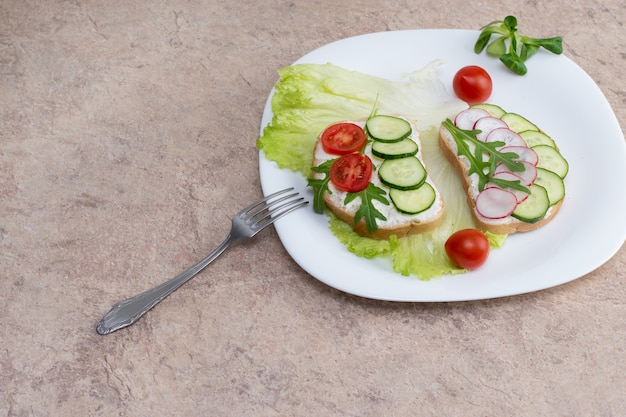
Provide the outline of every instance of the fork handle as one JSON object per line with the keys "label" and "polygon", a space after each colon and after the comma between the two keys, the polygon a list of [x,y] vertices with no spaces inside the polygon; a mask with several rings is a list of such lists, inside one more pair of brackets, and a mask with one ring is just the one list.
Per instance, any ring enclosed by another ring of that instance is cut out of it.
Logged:
{"label": "fork handle", "polygon": [[153,288],[128,299],[117,304],[106,314],[98,324],[96,329],[99,334],[105,335],[130,325],[140,318],[157,304],[171,294],[197,274],[227,249],[235,240],[230,233],[229,235],[215,250],[185,271],[165,282]]}

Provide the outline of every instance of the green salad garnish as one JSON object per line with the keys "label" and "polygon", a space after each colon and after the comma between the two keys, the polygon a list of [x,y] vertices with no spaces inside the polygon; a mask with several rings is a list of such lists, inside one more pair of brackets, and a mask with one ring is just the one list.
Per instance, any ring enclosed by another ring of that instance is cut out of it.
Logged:
{"label": "green salad garnish", "polygon": [[[393,81],[328,64],[299,64],[279,69],[280,80],[276,83],[272,103],[272,119],[259,138],[257,145],[268,159],[277,163],[278,167],[301,173],[306,179],[310,175],[316,138],[326,126],[344,120],[365,120],[375,107],[381,114],[401,114],[417,123],[422,144],[423,156],[429,172],[445,200],[446,208],[442,224],[432,232],[400,238],[393,236],[388,240],[377,240],[361,236],[326,209],[331,233],[353,254],[367,258],[382,257],[390,260],[395,272],[425,280],[448,274],[461,273],[465,271],[452,264],[444,250],[444,242],[454,231],[473,226],[473,222],[460,181],[439,149],[437,141],[441,121],[467,108],[467,104],[448,93],[436,74],[436,62],[409,75],[403,81]],[[367,204],[362,205],[362,216],[371,226],[377,215]],[[313,193],[324,193],[326,177],[310,182]],[[370,201],[381,196],[376,190],[366,189],[360,197]],[[507,235],[494,235],[489,237],[493,247],[500,246]],[[321,165],[315,169],[324,173],[330,165],[330,160],[328,166]],[[320,194],[316,200],[321,205],[323,201]],[[323,206],[317,206],[315,211],[324,211]]]}
{"label": "green salad garnish", "polygon": [[[475,44],[474,49],[475,53],[480,54],[485,48],[488,55],[498,57],[503,64],[510,70],[519,75],[523,75],[527,73],[527,68],[525,63],[539,48],[543,48],[555,54],[560,54],[563,52],[562,41],[562,37],[540,38],[534,38],[522,35],[518,31],[516,17],[508,15],[504,20],[496,20],[481,28],[481,32]],[[496,36],[493,41],[492,36]]]}

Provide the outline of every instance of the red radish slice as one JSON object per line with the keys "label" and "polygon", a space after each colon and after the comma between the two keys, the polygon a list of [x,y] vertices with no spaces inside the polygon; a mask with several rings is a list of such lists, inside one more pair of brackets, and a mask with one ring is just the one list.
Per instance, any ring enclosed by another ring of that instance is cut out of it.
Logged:
{"label": "red radish slice", "polygon": [[457,114],[454,122],[457,127],[464,130],[472,130],[476,121],[483,117],[489,117],[490,115],[486,110],[479,108],[469,108],[464,110]]}
{"label": "red radish slice", "polygon": [[520,156],[515,160],[520,161],[524,161],[536,166],[538,162],[538,156],[536,152],[532,149],[527,147],[519,146],[506,146],[499,149],[499,151],[504,153],[508,152],[512,152],[517,154]]}
{"label": "red radish slice", "polygon": [[500,128],[492,130],[486,139],[486,142],[504,142],[504,146],[503,144],[502,147],[507,146],[519,146],[528,147],[525,141],[520,135],[513,131],[507,128]]}
{"label": "red radish slice", "polygon": [[[510,172],[506,171],[502,171],[493,175],[493,178],[496,178],[509,181],[519,181],[521,185],[525,185],[524,180],[518,176]],[[530,192],[526,192],[508,187],[504,189],[514,194],[517,200],[518,204],[522,202],[528,198]],[[485,188],[497,187],[502,188],[492,183],[488,183]]]}
{"label": "red radish slice", "polygon": [[524,182],[521,177],[512,172],[508,171],[501,171],[494,174],[493,177],[511,181],[519,181],[523,184],[525,183]]}
{"label": "red radish slice", "polygon": [[524,185],[529,186],[533,184],[537,176],[537,167],[529,162],[524,161],[520,161],[524,166],[525,169],[522,171],[512,171],[507,167],[503,164],[499,164],[494,171],[494,175],[499,173],[506,172],[511,173],[521,178]]}
{"label": "red radish slice", "polygon": [[518,204],[516,196],[511,192],[495,187],[486,188],[478,194],[475,201],[476,209],[481,216],[490,219],[499,219],[507,217],[511,215]]}
{"label": "red radish slice", "polygon": [[473,129],[482,131],[478,135],[477,133],[476,138],[480,140],[485,141],[490,132],[494,130],[500,128],[504,128],[508,129],[507,123],[502,120],[498,118],[489,116],[490,117],[483,117],[477,120],[474,125]]}
{"label": "red radish slice", "polygon": [[[530,194],[519,190],[507,188],[503,190],[510,192],[515,196],[517,203],[518,204],[519,204],[526,200]],[[501,189],[500,187],[494,184],[490,183],[488,183],[485,188],[485,189],[492,188],[496,188]]]}

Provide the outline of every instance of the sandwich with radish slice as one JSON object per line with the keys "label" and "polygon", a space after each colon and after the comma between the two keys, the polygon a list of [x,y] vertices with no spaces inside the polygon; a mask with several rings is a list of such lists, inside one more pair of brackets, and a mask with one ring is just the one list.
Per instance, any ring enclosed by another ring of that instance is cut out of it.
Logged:
{"label": "sandwich with radish slice", "polygon": [[462,111],[453,120],[447,119],[442,123],[439,134],[439,147],[462,181],[467,195],[467,201],[477,228],[492,233],[507,234],[536,230],[553,219],[563,204],[565,193],[565,178],[570,167],[552,138],[534,124],[518,114],[505,112],[501,107],[491,104],[479,104]]}

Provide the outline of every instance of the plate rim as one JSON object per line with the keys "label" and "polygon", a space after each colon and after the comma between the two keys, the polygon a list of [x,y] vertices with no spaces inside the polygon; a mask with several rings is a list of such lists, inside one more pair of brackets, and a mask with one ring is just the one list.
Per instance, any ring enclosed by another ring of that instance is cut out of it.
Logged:
{"label": "plate rim", "polygon": [[[477,296],[443,296],[439,295],[421,296],[405,296],[384,293],[363,289],[355,291],[354,286],[341,283],[327,277],[311,266],[308,261],[303,259],[302,254],[294,248],[288,236],[289,228],[296,227],[299,216],[295,213],[279,221],[274,225],[284,247],[295,262],[314,278],[340,291],[366,298],[390,301],[407,302],[435,302],[468,301],[512,296],[539,291],[557,286],[579,279],[601,266],[613,257],[621,248],[626,240],[626,228],[621,237],[617,238],[605,251],[603,256],[598,258],[593,267],[588,267],[575,276],[569,275],[563,279],[555,279],[548,285],[540,285],[530,286],[523,291],[518,288],[508,292],[500,290],[494,293]],[[438,34],[477,35],[479,31],[464,29],[408,29],[404,30],[364,33],[333,41],[317,48],[304,55],[290,65],[309,62],[316,63],[322,62],[310,62],[315,55],[324,54],[327,48],[336,48],[347,42],[357,42],[368,38],[410,35],[426,36],[430,34]],[[565,61],[578,70],[579,74],[587,78],[587,82],[592,84],[604,105],[604,117],[608,116],[617,129],[617,133],[622,140],[622,158],[626,159],[626,146],[623,135],[616,116],[608,101],[599,87],[587,73],[564,53],[557,58]],[[262,187],[265,195],[279,188],[279,184],[268,184],[268,180],[264,180],[268,164],[272,166],[273,162],[266,160],[262,149],[259,153],[259,168]],[[393,275],[412,282],[429,283],[445,281],[455,282],[460,278],[468,274],[454,275],[445,275],[430,281],[422,281],[415,277],[404,277],[392,271]],[[275,85],[274,83],[268,96],[261,121],[261,135],[264,128],[271,120],[271,101]],[[307,188],[303,177],[295,187],[299,189]],[[349,254],[354,257],[356,262],[361,262],[365,259]],[[620,203],[626,207],[626,198]],[[270,112],[268,119],[268,108]]]}

